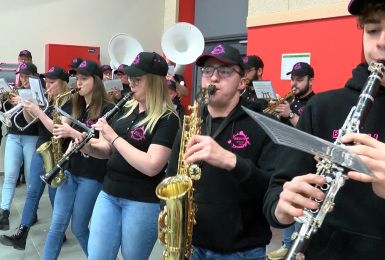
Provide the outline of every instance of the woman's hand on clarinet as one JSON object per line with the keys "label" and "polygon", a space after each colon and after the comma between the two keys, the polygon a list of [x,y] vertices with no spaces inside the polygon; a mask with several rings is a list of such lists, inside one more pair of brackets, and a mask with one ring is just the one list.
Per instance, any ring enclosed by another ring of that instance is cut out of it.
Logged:
{"label": "woman's hand on clarinet", "polygon": [[[53,128],[53,132],[52,133],[56,139],[71,137],[75,137],[73,135],[73,131],[74,131],[72,127],[66,123],[62,123],[64,124],[54,124]],[[77,135],[76,137],[78,137]]]}
{"label": "woman's hand on clarinet", "polygon": [[117,135],[116,133],[107,122],[105,118],[99,118],[97,122],[91,126],[96,130],[101,132],[100,133],[104,136],[103,137],[107,142],[111,143]]}
{"label": "woman's hand on clarinet", "polygon": [[385,199],[385,144],[373,138],[366,134],[362,134],[352,133],[354,134],[349,134],[343,137],[342,140],[345,143],[356,143],[352,146],[346,146],[350,151],[358,155],[361,160],[369,167],[373,174],[372,177],[366,174],[353,171],[348,172],[348,176],[352,179],[362,182],[367,183],[372,183],[372,187],[375,194],[380,197]]}
{"label": "woman's hand on clarinet", "polygon": [[324,194],[322,191],[315,187],[316,184],[321,185],[325,182],[324,178],[318,175],[314,174],[305,175],[294,177],[291,181],[287,182],[283,185],[283,191],[280,193],[279,200],[275,209],[275,216],[281,224],[290,224],[294,222],[294,218],[298,217],[303,215],[303,208],[313,209],[318,209],[318,204],[310,198],[315,198],[319,200],[323,200]]}

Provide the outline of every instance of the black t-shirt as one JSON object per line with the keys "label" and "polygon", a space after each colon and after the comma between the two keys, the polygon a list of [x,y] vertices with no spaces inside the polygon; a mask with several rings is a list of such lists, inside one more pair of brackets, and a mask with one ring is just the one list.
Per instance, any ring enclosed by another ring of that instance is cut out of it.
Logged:
{"label": "black t-shirt", "polygon": [[314,96],[314,92],[311,92],[306,96],[302,98],[295,98],[295,100],[291,103],[290,107],[293,113],[294,113],[300,116],[304,110],[305,107],[308,101]]}
{"label": "black t-shirt", "polygon": [[[107,173],[104,182],[103,190],[107,193],[115,196],[137,201],[152,202],[160,202],[156,196],[155,191],[156,187],[164,177],[164,169],[160,169],[159,173],[152,177],[146,175],[139,171],[127,162],[118,151],[114,151],[109,160],[107,166]],[[142,151],[147,151],[151,144],[157,144],[167,147],[171,149],[177,132],[179,128],[179,122],[178,118],[175,114],[171,113],[160,118],[151,134],[147,132],[144,132],[145,126],[134,126],[146,116],[145,112],[139,113],[137,108],[131,115],[116,120],[112,123],[112,127],[118,135],[136,148]]]}
{"label": "black t-shirt", "polygon": [[[87,157],[82,156],[80,152],[73,154],[70,159],[68,167],[68,170],[74,175],[97,180],[102,182],[106,171],[106,166],[107,160],[103,159],[99,159],[91,157]],[[93,120],[88,117],[89,109],[83,108],[80,113],[78,120],[85,124],[89,127],[93,124],[97,122],[97,119]],[[101,114],[101,116],[105,114],[115,106],[111,103],[104,102]],[[78,126],[74,125],[72,127],[80,132],[84,132],[86,131]],[[99,132],[95,131],[95,138],[99,138]]]}
{"label": "black t-shirt", "polygon": [[[37,124],[39,137],[37,142],[36,144],[36,148],[37,148],[44,143],[51,140],[52,136],[53,136],[51,132],[47,129],[41,121],[38,121]],[[71,114],[72,108],[72,102],[70,98],[61,108],[62,110],[69,114]],[[54,106],[50,106],[45,113],[49,117],[52,119],[52,113],[54,110]],[[63,146],[63,149],[66,149],[66,146]]]}

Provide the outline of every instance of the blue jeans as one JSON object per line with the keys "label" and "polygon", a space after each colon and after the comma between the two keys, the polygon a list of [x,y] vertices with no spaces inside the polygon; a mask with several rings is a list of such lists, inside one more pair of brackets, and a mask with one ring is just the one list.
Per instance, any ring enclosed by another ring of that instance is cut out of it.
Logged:
{"label": "blue jeans", "polygon": [[285,247],[290,248],[292,244],[293,240],[291,239],[292,235],[295,231],[299,230],[300,226],[301,225],[297,222],[295,222],[295,223],[288,227],[283,230],[283,243]]}
{"label": "blue jeans", "polygon": [[91,222],[90,233],[90,238],[88,244],[89,253],[88,260],[115,260],[117,255],[120,246],[123,259],[147,259],[150,255],[157,238],[157,219],[160,209],[159,203],[149,203],[134,201],[113,196],[101,191],[96,202]]}
{"label": "blue jeans", "polygon": [[44,247],[43,259],[57,259],[60,252],[63,238],[71,218],[71,228],[72,232],[78,240],[81,247],[85,254],[88,255],[87,250],[87,246],[89,235],[89,230],[88,226],[95,203],[97,197],[103,184],[95,180],[72,175],[67,170],[65,172],[67,179],[62,185],[57,188],[54,205],[51,224]]}
{"label": "blue jeans", "polygon": [[27,182],[30,170],[32,157],[36,150],[36,143],[39,136],[20,135],[8,134],[5,147],[4,162],[4,181],[3,185],[2,192],[1,208],[9,210],[14,196],[16,184],[19,174],[20,168],[24,160],[24,172]]}
{"label": "blue jeans", "polygon": [[193,255],[188,259],[191,260],[234,260],[251,259],[262,260],[266,259],[266,248],[264,247],[258,247],[251,249],[243,251],[240,251],[232,253],[220,253],[206,249],[201,248],[193,246]]}
{"label": "blue jeans", "polygon": [[[37,211],[40,199],[44,191],[45,183],[41,180],[40,175],[46,174],[43,167],[43,160],[41,154],[37,153],[34,153],[31,164],[30,173],[27,182],[28,182],[27,189],[27,195],[22,214],[21,224],[30,227],[32,224],[33,219]],[[51,202],[51,206],[53,207],[54,197],[55,197],[56,189],[54,189],[49,186],[48,188],[49,196]]]}

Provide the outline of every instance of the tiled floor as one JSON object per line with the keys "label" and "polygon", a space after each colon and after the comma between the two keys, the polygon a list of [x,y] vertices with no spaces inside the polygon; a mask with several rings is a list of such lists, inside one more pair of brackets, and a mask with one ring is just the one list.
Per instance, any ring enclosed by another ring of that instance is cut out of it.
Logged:
{"label": "tiled floor", "polygon": [[[41,260],[44,243],[50,222],[51,208],[48,197],[47,192],[45,192],[42,197],[38,211],[38,221],[31,229],[29,234],[25,251],[16,250],[11,247],[4,246],[0,244],[0,260]],[[10,221],[11,227],[9,231],[0,231],[0,234],[6,234],[13,233],[19,224],[21,212],[23,208],[26,190],[26,184],[17,187],[11,210]],[[63,245],[59,258],[59,259],[64,260],[71,259],[82,260],[86,258],[75,238],[69,229],[66,233],[68,239]],[[268,251],[280,247],[281,235],[281,231],[277,230],[273,230],[273,239],[271,243],[268,247]],[[149,259],[152,260],[157,260],[162,258],[162,247],[158,244],[156,244]],[[0,176],[0,192],[3,182],[3,176]],[[118,259],[122,259],[120,256]]]}

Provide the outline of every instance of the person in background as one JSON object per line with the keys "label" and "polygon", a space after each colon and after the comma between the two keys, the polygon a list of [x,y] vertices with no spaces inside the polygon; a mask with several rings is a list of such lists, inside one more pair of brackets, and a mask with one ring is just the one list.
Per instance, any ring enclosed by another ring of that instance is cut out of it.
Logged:
{"label": "person in background", "polygon": [[255,55],[251,55],[243,57],[243,59],[245,70],[245,74],[244,79],[245,77],[244,85],[245,83],[245,88],[241,96],[242,103],[246,106],[253,110],[257,111],[261,111],[268,106],[268,101],[264,99],[257,98],[254,87],[252,82],[262,80],[262,76],[264,67],[264,63],[260,57]]}
{"label": "person in background", "polygon": [[103,75],[103,79],[101,80],[111,80],[112,78],[112,69],[110,65],[106,64],[104,65],[102,65],[101,68]]}
{"label": "person in background", "polygon": [[128,77],[127,71],[128,65],[124,64],[121,64],[115,72],[114,70],[114,74],[117,79],[120,79],[123,85],[123,90],[113,89],[113,90],[110,94],[115,102],[117,102],[122,99],[122,97],[131,91],[129,80],[129,75]]}
{"label": "person in background", "polygon": [[170,60],[166,58],[169,68],[168,73],[166,77],[167,80],[171,80],[175,82],[176,84],[176,91],[179,97],[186,96],[188,96],[188,88],[187,88],[185,80],[182,74],[182,71],[176,71],[174,70],[178,69],[176,64]]}
{"label": "person in background", "polygon": [[[37,125],[33,124],[22,132],[13,124],[14,116],[11,119],[12,125],[7,129],[8,131],[5,147],[4,160],[4,180],[2,190],[0,216],[0,230],[9,230],[9,218],[10,210],[15,191],[16,183],[19,176],[21,166],[24,162],[24,173],[28,185],[28,181],[32,158],[35,152],[36,143],[38,138],[38,132]],[[19,73],[20,75],[21,90],[23,88],[30,89],[29,76],[38,76],[37,69],[35,65],[31,63],[24,63],[20,65]],[[8,104],[13,107],[20,103],[20,96],[14,93],[10,93],[9,96],[10,96]],[[25,126],[28,124],[22,115],[17,117],[16,122],[21,126]],[[33,223],[37,221],[37,216],[36,219],[32,221]],[[12,109],[9,106],[7,110]]]}
{"label": "person in background", "polygon": [[137,56],[131,66],[127,67],[126,71],[129,76],[133,97],[110,125],[102,118],[94,125],[95,129],[101,132],[104,140],[92,140],[81,150],[91,156],[102,159],[108,159],[107,171],[102,190],[99,195],[93,211],[90,229],[90,237],[88,245],[89,254],[88,260],[115,260],[120,247],[123,259],[148,259],[157,238],[157,219],[160,207],[159,200],[155,194],[155,188],[164,177],[164,170],[167,164],[174,139],[180,125],[178,117],[169,97],[167,84],[165,78],[168,69],[166,61],[159,54],[152,52],[141,52]]}
{"label": "person in background", "polygon": [[168,90],[170,97],[171,100],[174,106],[174,107],[178,114],[180,119],[182,120],[184,116],[184,109],[180,101],[180,97],[177,95],[176,88],[176,84],[175,82],[171,80],[167,80]]}
{"label": "person in background", "polygon": [[[39,120],[37,122],[39,136],[36,145],[36,149],[51,141],[54,121],[53,123],[52,117],[54,110],[54,105],[60,100],[59,106],[68,113],[71,113],[71,96],[69,95],[58,100],[57,97],[69,91],[68,82],[69,76],[61,67],[53,67],[41,76],[45,78],[48,99],[50,106],[45,112],[35,103],[29,101],[25,101],[23,114],[27,122],[31,122],[36,116]],[[29,230],[32,225],[36,215],[39,202],[45,187],[45,183],[41,180],[40,176],[45,174],[43,158],[41,153],[35,152],[32,158],[26,198],[19,227],[15,233],[10,235],[0,235],[0,243],[7,246],[13,246],[15,249],[24,250]],[[52,208],[56,189],[49,186],[48,190]],[[50,153],[49,149],[53,149],[53,143],[43,152]],[[65,150],[64,143],[62,140],[62,154]]]}
{"label": "person in background", "polygon": [[183,161],[188,164],[199,162],[202,171],[200,180],[194,182],[194,198],[197,209],[195,213],[196,223],[194,227],[192,240],[193,254],[189,259],[265,259],[266,253],[266,245],[270,243],[271,235],[270,227],[262,213],[263,200],[274,165],[275,146],[263,130],[246,113],[241,107],[240,96],[245,87],[244,64],[238,50],[230,46],[220,43],[209,49],[196,60],[196,65],[202,68],[201,87],[206,88],[212,84],[216,86],[216,92],[208,98],[207,115],[202,117],[201,134],[192,136],[185,147],[185,151],[180,151],[181,135],[181,130],[175,141],[166,173],[167,177],[176,175],[178,170],[179,152],[183,153]]}
{"label": "person in background", "polygon": [[[346,180],[344,185],[335,196],[333,211],[327,214],[320,228],[313,234],[305,252],[305,258],[318,260],[331,259],[361,259],[372,260],[383,259],[385,254],[385,200],[377,196],[382,194],[378,188],[384,183],[382,179],[372,185],[352,180]],[[368,69],[368,63],[385,61],[385,2],[381,0],[351,0],[348,7],[348,11],[358,18],[358,24],[363,30],[362,44],[365,60],[353,69],[351,78],[347,80],[344,88],[327,91],[316,95],[307,103],[296,128],[331,142],[335,141],[341,128],[346,121],[351,110],[357,103],[370,73]],[[266,194],[264,204],[264,214],[272,226],[279,228],[284,228],[294,223],[294,218],[302,216],[305,208],[317,212],[326,194],[319,189],[315,185],[323,186],[325,182],[325,177],[317,173],[317,162],[312,155],[289,148],[284,148],[283,152],[276,164],[277,168],[273,176]],[[365,121],[360,127],[360,132],[374,136],[381,142],[385,142],[385,122],[382,117],[385,106],[385,78],[381,78],[381,87],[366,117]],[[359,141],[357,150],[363,148],[359,143],[367,144],[367,142],[353,136],[347,136],[342,140],[346,142]],[[363,153],[362,157],[374,171],[377,176],[383,169],[372,166],[373,161]],[[381,159],[383,151],[376,155],[370,148],[370,155]],[[350,149],[355,149],[353,145]],[[316,202],[313,198],[321,203]]]}
{"label": "person in background", "polygon": [[67,65],[69,66],[69,68],[68,72],[70,77],[72,77],[76,75],[76,69],[83,61],[83,59],[78,57],[74,57],[71,61],[71,64]]}

